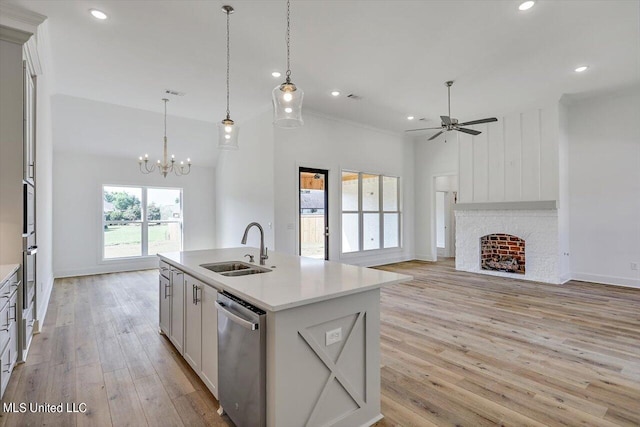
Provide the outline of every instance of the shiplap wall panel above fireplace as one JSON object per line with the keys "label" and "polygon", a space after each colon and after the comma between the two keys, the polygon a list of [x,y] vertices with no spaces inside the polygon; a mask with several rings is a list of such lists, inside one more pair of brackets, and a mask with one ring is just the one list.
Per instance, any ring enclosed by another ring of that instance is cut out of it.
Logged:
{"label": "shiplap wall panel above fireplace", "polygon": [[547,107],[498,117],[498,122],[474,126],[470,127],[483,132],[476,136],[458,133],[459,143],[459,162],[460,202],[488,202],[538,200],[558,200],[558,157],[559,125],[557,104]]}

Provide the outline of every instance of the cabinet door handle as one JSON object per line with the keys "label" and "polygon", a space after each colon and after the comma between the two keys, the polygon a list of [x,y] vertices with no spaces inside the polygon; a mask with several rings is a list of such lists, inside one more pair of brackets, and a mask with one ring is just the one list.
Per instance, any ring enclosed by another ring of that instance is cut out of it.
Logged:
{"label": "cabinet door handle", "polygon": [[[8,351],[8,357],[9,361],[10,362],[6,363],[7,369],[2,371],[5,373],[10,373],[11,371],[11,352],[11,348],[9,348]],[[9,341],[10,343],[10,340]]]}
{"label": "cabinet door handle", "polygon": [[165,299],[170,296],[171,296],[171,295],[167,293],[167,288],[170,287],[170,284],[165,284],[164,287],[164,297]]}
{"label": "cabinet door handle", "polygon": [[202,290],[201,289],[199,286],[195,285],[194,284],[195,295],[194,300],[194,304],[197,305],[200,300],[198,297],[198,291]]}
{"label": "cabinet door handle", "polygon": [[12,319],[10,315],[9,318],[10,320],[17,321],[17,303],[9,307],[9,309],[13,309],[14,310],[14,314]]}

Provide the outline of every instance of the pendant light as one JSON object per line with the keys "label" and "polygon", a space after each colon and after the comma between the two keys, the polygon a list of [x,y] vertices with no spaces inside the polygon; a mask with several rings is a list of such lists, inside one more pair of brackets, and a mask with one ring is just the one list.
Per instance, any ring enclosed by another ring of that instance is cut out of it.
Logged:
{"label": "pendant light", "polygon": [[224,5],[221,10],[226,13],[227,25],[227,57],[226,80],[226,118],[221,121],[218,125],[218,131],[219,139],[218,148],[228,150],[238,150],[238,138],[239,128],[230,117],[229,97],[230,90],[229,86],[230,66],[230,32],[229,30],[230,14],[234,12],[234,8],[228,5]]}
{"label": "pendant light", "polygon": [[173,173],[177,176],[186,175],[190,173],[191,162],[188,157],[186,166],[182,160],[179,164],[176,164],[175,156],[171,154],[171,159],[168,158],[167,135],[166,131],[167,127],[167,105],[168,99],[163,98],[164,106],[164,131],[163,160],[157,160],[157,163],[149,165],[149,157],[146,153],[144,157],[140,156],[138,161],[140,170],[143,174],[150,174],[157,170],[165,178],[169,173]]}
{"label": "pendant light", "polygon": [[287,0],[287,31],[286,35],[287,55],[287,63],[286,80],[272,91],[272,96],[274,111],[274,125],[284,128],[295,128],[303,125],[301,111],[304,92],[291,81],[290,77],[291,73],[290,66],[290,0]]}

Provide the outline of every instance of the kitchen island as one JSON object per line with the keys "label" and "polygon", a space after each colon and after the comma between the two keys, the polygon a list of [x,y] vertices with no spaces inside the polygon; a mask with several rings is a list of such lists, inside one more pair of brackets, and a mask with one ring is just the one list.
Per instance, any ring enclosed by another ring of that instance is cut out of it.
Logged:
{"label": "kitchen island", "polygon": [[[194,347],[201,366],[211,362],[212,352],[205,356],[205,316],[213,320],[212,305],[206,302],[206,291],[226,292],[266,312],[266,425],[282,427],[293,426],[350,426],[371,425],[380,419],[380,378],[379,313],[380,287],[410,280],[410,276],[331,262],[270,252],[264,267],[268,272],[238,276],[226,276],[201,266],[232,261],[248,261],[244,256],[248,253],[258,258],[257,248],[237,248],[180,252],[160,254],[160,321],[161,329],[170,336],[173,343],[193,367],[194,351],[189,354],[189,337],[192,333],[189,318],[190,303],[200,302],[202,345]],[[175,328],[163,327],[163,301],[168,295],[178,299],[170,319],[179,325],[181,315],[185,321]],[[219,395],[215,374],[200,375],[215,395]],[[176,297],[181,287],[182,297]]]}

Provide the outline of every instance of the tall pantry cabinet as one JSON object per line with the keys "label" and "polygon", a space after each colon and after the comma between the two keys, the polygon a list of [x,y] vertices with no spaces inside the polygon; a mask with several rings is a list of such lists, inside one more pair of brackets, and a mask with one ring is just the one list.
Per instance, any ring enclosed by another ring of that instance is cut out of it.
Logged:
{"label": "tall pantry cabinet", "polygon": [[[36,269],[35,265],[37,249],[35,215],[35,197],[36,187],[35,166],[36,162],[35,143],[36,80],[33,61],[37,61],[37,51],[32,33],[0,24],[0,255],[0,265],[20,265],[15,278],[2,288],[7,295],[0,295],[0,307],[8,299],[10,307],[0,309],[2,315],[6,314],[6,319],[0,319],[0,331],[11,330],[12,339],[0,340],[0,360],[2,372],[1,395],[11,374],[15,360],[24,361],[31,343],[36,315]],[[10,355],[9,364],[3,358],[5,354]],[[15,295],[11,292],[16,285]]]}

